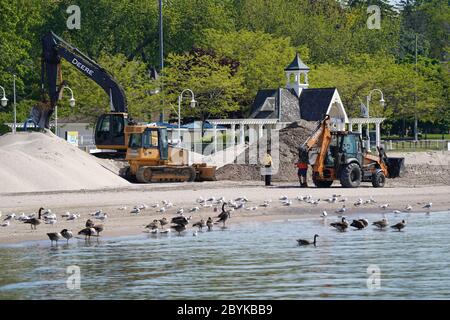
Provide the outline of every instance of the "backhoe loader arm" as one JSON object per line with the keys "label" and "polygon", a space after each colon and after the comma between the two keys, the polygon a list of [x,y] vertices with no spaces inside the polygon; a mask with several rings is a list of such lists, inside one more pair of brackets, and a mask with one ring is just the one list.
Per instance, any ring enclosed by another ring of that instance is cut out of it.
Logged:
{"label": "backhoe loader arm", "polygon": [[[69,44],[52,32],[48,32],[42,39],[41,86],[43,103],[33,108],[32,115],[33,121],[41,128],[48,128],[51,115],[60,98],[64,84],[61,75],[61,58],[66,60],[87,77],[95,82],[106,92],[110,99],[110,103],[111,111],[118,112],[127,112],[127,103],[124,91],[111,74],[76,48]],[[48,92],[49,101],[44,95]]]}

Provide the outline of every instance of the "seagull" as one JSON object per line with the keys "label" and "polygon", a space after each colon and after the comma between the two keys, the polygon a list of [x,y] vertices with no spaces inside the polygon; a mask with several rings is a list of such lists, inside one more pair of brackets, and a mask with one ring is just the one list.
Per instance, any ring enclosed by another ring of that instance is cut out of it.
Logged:
{"label": "seagull", "polygon": [[45,224],[52,224],[50,225],[56,224],[57,220],[55,219],[43,219],[45,220]]}
{"label": "seagull", "polygon": [[398,210],[394,210],[393,213],[395,214],[399,214],[402,212]]}
{"label": "seagull", "polygon": [[157,210],[157,212],[162,213],[163,213],[167,210],[166,209],[165,207],[161,207],[161,208]]}
{"label": "seagull", "polygon": [[190,209],[189,212],[189,213],[196,212],[197,212],[201,209],[198,207],[194,207]]}
{"label": "seagull", "polygon": [[14,213],[7,215],[5,219],[2,221],[9,221],[15,218],[16,216],[16,214]]}
{"label": "seagull", "polygon": [[156,204],[151,205],[152,208],[159,208],[159,203],[154,203]]}
{"label": "seagull", "polygon": [[404,210],[407,211],[411,211],[412,210],[412,206],[408,204],[405,208]]}
{"label": "seagull", "polygon": [[345,196],[344,198],[342,198],[338,201],[341,202],[346,202],[348,200]]}
{"label": "seagull", "polygon": [[327,216],[328,215],[326,211],[323,211],[321,215],[322,218],[326,218]]}
{"label": "seagull", "polygon": [[363,199],[359,198],[354,204],[354,206],[359,206],[363,203]]}
{"label": "seagull", "polygon": [[195,238],[198,234],[198,232],[196,231],[195,232],[194,230],[193,235]]}
{"label": "seagull", "polygon": [[340,207],[340,209],[335,211],[337,213],[345,213],[346,211],[346,207],[344,204],[341,209]]}
{"label": "seagull", "polygon": [[292,205],[292,201],[288,200],[284,202],[281,204],[284,206],[291,206]]}
{"label": "seagull", "polygon": [[123,207],[120,207],[117,209],[122,211],[127,209],[127,207],[125,206],[121,206]]}
{"label": "seagull", "polygon": [[8,227],[10,225],[10,221],[6,221],[2,223],[1,226],[2,227]]}
{"label": "seagull", "polygon": [[179,209],[175,212],[178,214],[183,214],[184,213],[184,209],[182,208]]}
{"label": "seagull", "polygon": [[285,195],[284,195],[280,197],[279,200],[284,201],[288,200],[288,197]]}
{"label": "seagull", "polygon": [[258,209],[257,207],[249,207],[245,209],[249,211],[254,211]]}
{"label": "seagull", "polygon": [[401,231],[404,227],[405,229],[406,223],[405,219],[404,221],[403,219],[402,221],[390,227],[396,229],[399,231]]}
{"label": "seagull", "polygon": [[200,197],[196,199],[196,202],[199,203],[204,203],[205,201],[203,197]]}
{"label": "seagull", "polygon": [[135,214],[139,214],[141,210],[137,207],[135,207],[129,212]]}
{"label": "seagull", "polygon": [[61,215],[62,218],[67,218],[71,216],[71,213],[69,212],[67,212]]}
{"label": "seagull", "polygon": [[390,205],[391,204],[387,203],[380,206],[380,208],[384,210],[388,208]]}
{"label": "seagull", "polygon": [[313,241],[302,239],[297,239],[298,245],[302,246],[303,245],[309,245],[314,244],[315,247],[316,245],[316,241],[317,237],[318,237],[320,236],[316,234],[314,235],[314,239]]}

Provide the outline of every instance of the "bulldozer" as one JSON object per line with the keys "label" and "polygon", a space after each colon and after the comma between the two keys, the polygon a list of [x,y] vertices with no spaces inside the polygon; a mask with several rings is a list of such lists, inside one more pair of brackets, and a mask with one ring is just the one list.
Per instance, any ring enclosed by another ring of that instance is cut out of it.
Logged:
{"label": "bulldozer", "polygon": [[374,188],[384,187],[386,178],[391,178],[402,177],[405,169],[404,164],[404,158],[398,158],[388,157],[382,147],[377,147],[377,154],[372,154],[365,149],[362,139],[361,134],[347,131],[332,131],[330,128],[330,117],[327,115],[319,124],[315,131],[310,136],[299,148],[299,161],[311,164],[313,169],[312,178],[316,187],[323,188],[330,187],[335,180],[339,180],[342,187],[351,188],[355,188],[360,186],[361,182],[371,182]]}
{"label": "bulldozer", "polygon": [[216,166],[209,166],[204,163],[189,165],[189,151],[185,149],[172,146],[168,141],[167,128],[165,127],[150,125],[134,125],[125,127],[125,139],[128,143],[125,160],[130,164],[125,173],[126,178],[132,181],[136,181],[141,183],[162,182],[208,181],[215,181]]}

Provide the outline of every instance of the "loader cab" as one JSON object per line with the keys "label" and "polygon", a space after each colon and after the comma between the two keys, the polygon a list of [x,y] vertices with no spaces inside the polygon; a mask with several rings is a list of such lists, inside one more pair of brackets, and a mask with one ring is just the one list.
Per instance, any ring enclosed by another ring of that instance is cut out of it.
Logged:
{"label": "loader cab", "polygon": [[148,127],[142,132],[138,132],[130,133],[129,138],[128,146],[131,151],[130,155],[134,154],[138,154],[138,150],[140,149],[144,150],[144,155],[152,155],[151,149],[158,151],[159,156],[157,160],[168,160],[168,151],[169,147],[167,135],[167,128],[161,127]]}
{"label": "loader cab", "polygon": [[95,143],[98,149],[107,149],[121,151],[125,151],[127,147],[127,144],[125,140],[125,127],[128,123],[128,118],[126,113],[108,113],[100,116],[97,120],[94,137],[95,137]]}

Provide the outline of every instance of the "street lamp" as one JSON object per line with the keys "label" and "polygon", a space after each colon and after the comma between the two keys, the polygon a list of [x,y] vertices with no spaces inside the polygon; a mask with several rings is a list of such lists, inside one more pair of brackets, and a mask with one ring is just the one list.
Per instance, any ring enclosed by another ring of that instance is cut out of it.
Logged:
{"label": "street lamp", "polygon": [[183,94],[187,91],[190,92],[191,96],[190,106],[193,108],[195,107],[196,103],[195,97],[193,91],[189,89],[184,89],[178,97],[178,140],[181,141],[181,103],[183,98]]}
{"label": "street lamp", "polygon": [[[64,89],[68,89],[69,90],[71,94],[71,98],[69,100],[69,104],[72,109],[75,105],[76,101],[74,97],[73,90],[69,87],[64,85],[62,88],[61,92],[61,96],[62,98],[62,93]],[[55,134],[58,135],[57,131],[58,129],[58,115],[57,110],[58,112],[58,107],[56,104],[55,109]]]}
{"label": "street lamp", "polygon": [[4,87],[0,86],[0,88],[1,88],[3,92],[3,96],[0,100],[1,104],[2,107],[6,107],[8,102],[8,98],[7,100]]}
{"label": "street lamp", "polygon": [[[369,109],[369,104],[371,100],[372,93],[373,93],[376,91],[380,93],[381,95],[380,103],[382,107],[383,105],[384,107],[385,103],[383,92],[379,89],[372,89],[367,97],[367,116],[368,120],[370,118]],[[370,132],[369,128],[370,124],[368,122],[367,127],[367,151],[370,152]]]}

